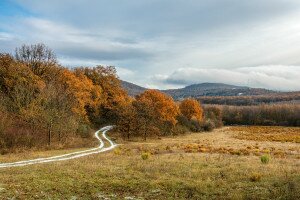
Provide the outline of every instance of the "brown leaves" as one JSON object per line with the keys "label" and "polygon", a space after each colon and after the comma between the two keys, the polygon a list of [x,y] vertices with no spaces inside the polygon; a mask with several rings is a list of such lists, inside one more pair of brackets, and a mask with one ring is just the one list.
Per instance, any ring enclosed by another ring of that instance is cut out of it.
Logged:
{"label": "brown leaves", "polygon": [[199,121],[201,121],[203,117],[203,111],[201,107],[199,102],[197,100],[193,99],[186,99],[182,101],[179,106],[180,108],[181,113],[190,120],[194,118],[195,119]]}
{"label": "brown leaves", "polygon": [[17,62],[10,56],[6,54],[1,54],[0,57],[0,88],[3,93],[11,99],[11,105],[8,107],[12,107],[18,111],[22,107],[26,106],[31,103],[32,100],[37,97],[37,96],[45,86],[44,82],[41,78],[37,76],[25,65]]}
{"label": "brown leaves", "polygon": [[91,80],[82,73],[78,72],[76,74],[69,70],[65,69],[62,74],[61,78],[62,84],[63,82],[66,90],[66,91],[70,96],[70,102],[75,100],[75,102],[72,108],[73,112],[77,114],[83,118],[87,120],[88,118],[85,108],[86,106],[95,107],[99,106],[102,100],[101,99],[101,90],[99,86],[93,84],[92,80]]}
{"label": "brown leaves", "polygon": [[168,122],[170,122],[174,126],[177,122],[176,117],[178,116],[179,112],[178,106],[175,103],[171,97],[162,93],[157,90],[146,90],[146,91],[138,96],[136,97],[137,101],[143,103],[148,106],[153,108],[155,113],[156,113],[158,118],[163,121]]}

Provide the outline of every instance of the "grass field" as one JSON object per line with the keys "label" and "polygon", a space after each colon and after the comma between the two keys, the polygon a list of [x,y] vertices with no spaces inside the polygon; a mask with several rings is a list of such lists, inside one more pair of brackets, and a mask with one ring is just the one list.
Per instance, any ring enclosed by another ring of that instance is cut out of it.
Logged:
{"label": "grass field", "polygon": [[[0,169],[0,199],[300,199],[300,144],[296,142],[286,142],[287,140],[274,141],[267,139],[256,139],[261,132],[256,129],[262,129],[265,135],[274,132],[281,134],[283,138],[292,132],[297,136],[300,132],[300,128],[292,128],[288,131],[282,127],[241,127],[226,127],[207,133],[195,133],[182,136],[158,139],[151,139],[144,142],[137,141],[133,142],[116,141],[122,145],[110,152],[85,157],[75,160],[13,168]],[[25,154],[1,155],[1,163],[22,158]],[[42,152],[37,155],[52,155],[62,153],[55,151]],[[261,162],[261,156],[266,155],[270,160],[265,164]],[[38,156],[32,153],[25,158]]]}

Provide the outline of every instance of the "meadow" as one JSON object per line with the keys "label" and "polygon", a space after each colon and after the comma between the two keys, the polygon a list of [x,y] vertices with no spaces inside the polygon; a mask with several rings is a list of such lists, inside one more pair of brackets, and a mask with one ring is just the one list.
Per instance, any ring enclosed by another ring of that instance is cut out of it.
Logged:
{"label": "meadow", "polygon": [[[0,169],[0,199],[7,199],[300,199],[300,144],[295,140],[288,141],[284,139],[291,134],[298,137],[300,133],[300,128],[274,127],[258,127],[236,126],[234,127],[225,127],[209,132],[187,134],[174,137],[150,138],[145,141],[136,139],[129,141],[117,140],[119,147],[109,152],[67,161],[21,167]],[[53,151],[12,154],[1,155],[1,162],[7,162],[42,155],[55,155],[75,150],[71,149],[61,152],[57,150]],[[259,134],[268,135],[268,131],[280,135],[280,141],[258,136]],[[112,137],[120,138],[116,134]]]}

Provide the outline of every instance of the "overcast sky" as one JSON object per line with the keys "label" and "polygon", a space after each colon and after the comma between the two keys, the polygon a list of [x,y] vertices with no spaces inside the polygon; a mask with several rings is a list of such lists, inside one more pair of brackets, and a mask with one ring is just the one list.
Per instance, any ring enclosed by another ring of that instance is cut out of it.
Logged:
{"label": "overcast sky", "polygon": [[147,87],[164,89],[182,87],[193,83],[212,82],[219,82],[254,87],[261,87],[278,90],[300,90],[300,0],[127,0],[0,0],[0,52],[13,52],[15,48],[23,44],[43,43],[54,49],[61,64],[72,67],[77,66],[113,65],[117,67],[118,73],[122,79]]}

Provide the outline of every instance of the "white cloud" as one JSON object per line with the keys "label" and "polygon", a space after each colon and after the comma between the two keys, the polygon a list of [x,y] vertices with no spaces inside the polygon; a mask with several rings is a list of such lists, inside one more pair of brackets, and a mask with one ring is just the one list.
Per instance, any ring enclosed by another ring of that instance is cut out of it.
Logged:
{"label": "white cloud", "polygon": [[[29,12],[23,15],[8,16],[0,19],[0,50],[11,52],[16,47],[24,43],[28,44],[43,42],[54,50],[62,64],[70,66],[86,65],[93,66],[100,64],[105,65],[113,65],[118,67],[120,77],[126,80],[146,86],[158,88],[172,88],[189,84],[192,80],[198,83],[204,80],[212,82],[229,82],[236,84],[276,89],[293,90],[299,88],[295,83],[299,76],[299,68],[294,66],[300,66],[300,26],[299,22],[300,14],[300,4],[298,0],[257,0],[245,1],[227,0],[221,2],[217,0],[187,1],[178,0],[160,1],[145,1],[135,0],[128,2],[94,0],[84,1],[60,0],[43,1],[31,0],[13,0]],[[241,66],[261,66],[253,68],[241,68]],[[168,74],[158,76],[152,77],[156,74]],[[200,67],[207,66],[207,70]],[[173,75],[168,75],[175,70]]]}
{"label": "white cloud", "polygon": [[124,80],[132,79],[135,75],[135,72],[131,70],[124,68],[120,67],[116,67],[117,73],[120,78]]}
{"label": "white cloud", "polygon": [[8,41],[13,39],[13,35],[10,34],[5,32],[0,32],[0,40],[4,41]]}
{"label": "white cloud", "polygon": [[211,82],[224,83],[236,85],[253,87],[266,88],[276,90],[300,90],[300,66],[290,66],[276,65],[274,66],[266,66],[250,67],[230,69],[204,68],[181,68],[175,71],[169,76],[165,76],[161,75],[153,77],[154,82],[161,82],[162,84],[166,84],[173,85],[173,87],[206,82]]}

